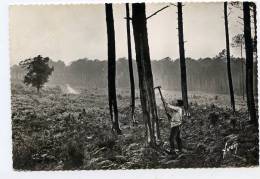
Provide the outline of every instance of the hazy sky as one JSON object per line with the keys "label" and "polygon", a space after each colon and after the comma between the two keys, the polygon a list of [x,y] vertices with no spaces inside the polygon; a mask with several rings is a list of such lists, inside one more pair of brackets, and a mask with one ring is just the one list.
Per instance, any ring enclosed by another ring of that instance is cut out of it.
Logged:
{"label": "hazy sky", "polygon": [[[105,10],[104,5],[52,5],[10,6],[10,52],[11,64],[16,64],[23,59],[40,54],[44,56],[48,56],[55,61],[61,60],[68,64],[72,61],[83,58],[106,60],[107,52],[107,38],[106,33]],[[185,3],[183,10],[184,30],[185,48],[186,56],[194,58],[207,57],[213,57],[220,51],[225,48],[225,37],[223,11],[223,3]],[[179,54],[177,26],[177,9],[174,5],[148,20],[148,31],[151,59],[161,59],[166,57],[177,58]],[[116,57],[127,57],[126,26],[124,18],[125,16],[125,8],[124,4],[114,4],[114,11],[115,30],[116,42]],[[238,16],[242,17],[242,11],[237,9],[233,8],[229,17],[230,39],[236,34],[242,32],[242,27],[238,22]],[[147,16],[168,4],[146,4],[146,10]],[[231,54],[237,57],[238,51],[231,48]]]}

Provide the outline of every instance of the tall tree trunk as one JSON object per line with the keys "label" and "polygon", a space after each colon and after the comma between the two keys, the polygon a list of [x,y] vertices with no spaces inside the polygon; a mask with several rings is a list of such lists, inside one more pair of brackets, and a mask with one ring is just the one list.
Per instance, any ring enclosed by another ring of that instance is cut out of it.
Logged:
{"label": "tall tree trunk", "polygon": [[242,96],[244,101],[244,95],[245,97],[244,92],[245,94],[244,90],[245,88],[244,81],[245,81],[244,78],[244,70],[243,55],[243,43],[241,43],[241,71],[242,69],[241,74],[242,89]]}
{"label": "tall tree trunk", "polygon": [[227,6],[227,2],[224,2],[224,12],[225,26],[226,42],[226,50],[227,66],[227,72],[228,76],[229,90],[230,94],[231,106],[233,110],[234,113],[235,111],[235,106],[234,93],[233,88],[232,77],[230,65],[230,53],[229,36],[229,30],[228,23]]}
{"label": "tall tree trunk", "polygon": [[187,85],[186,68],[184,43],[183,30],[183,25],[182,8],[182,3],[180,2],[177,3],[178,13],[178,25],[179,43],[179,48],[180,62],[181,80],[182,100],[183,98],[184,106],[185,110],[188,110],[188,102]]}
{"label": "tall tree trunk", "polygon": [[258,61],[257,60],[258,56],[257,51],[257,17],[256,6],[255,2],[252,2],[253,10],[254,27],[254,44],[255,58],[256,58],[255,60],[256,72],[254,77],[255,81],[255,95],[258,96],[258,80],[257,76],[258,74],[257,65]]}
{"label": "tall tree trunk", "polygon": [[253,45],[251,35],[251,23],[249,2],[243,2],[243,9],[244,29],[245,46],[246,52],[246,87],[247,103],[248,109],[250,116],[250,120],[257,125],[258,125],[258,120],[256,116],[255,104],[254,100],[253,89]]}
{"label": "tall tree trunk", "polygon": [[116,95],[116,61],[115,42],[114,22],[113,15],[113,11],[112,4],[105,4],[106,16],[107,31],[108,49],[108,89],[109,103],[110,115],[112,123],[112,130],[117,132],[117,134],[121,134],[121,131],[119,127],[118,116],[117,102]]}
{"label": "tall tree trunk", "polygon": [[126,5],[126,17],[127,35],[128,54],[129,72],[130,81],[131,95],[131,118],[134,124],[135,123],[136,123],[134,116],[135,106],[135,85],[133,72],[132,57],[131,40],[130,22],[129,8],[129,4],[127,2]]}
{"label": "tall tree trunk", "polygon": [[254,47],[255,49],[254,50],[257,56],[257,16],[256,5],[253,1],[252,3],[253,8],[253,12],[254,26]]}
{"label": "tall tree trunk", "polygon": [[136,57],[139,79],[140,97],[144,120],[146,128],[147,140],[150,145],[154,147],[156,144],[156,140],[160,139],[159,125],[156,105],[154,89],[152,70],[151,65],[149,48],[147,31],[146,20],[145,3],[134,3],[132,6],[132,18],[134,37],[135,43]]}

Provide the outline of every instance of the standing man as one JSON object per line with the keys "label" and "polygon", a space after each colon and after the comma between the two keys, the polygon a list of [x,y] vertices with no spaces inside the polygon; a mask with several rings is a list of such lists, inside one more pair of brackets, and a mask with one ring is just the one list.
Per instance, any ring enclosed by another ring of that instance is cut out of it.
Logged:
{"label": "standing man", "polygon": [[[180,135],[180,127],[182,123],[183,119],[184,112],[183,107],[183,101],[181,100],[177,100],[177,102],[175,106],[168,103],[167,102],[167,107],[171,113],[171,118],[170,122],[171,128],[170,137],[169,139],[171,150],[170,149],[171,154],[175,154],[179,152],[182,152],[182,143]],[[178,149],[175,149],[176,145],[177,143]]]}

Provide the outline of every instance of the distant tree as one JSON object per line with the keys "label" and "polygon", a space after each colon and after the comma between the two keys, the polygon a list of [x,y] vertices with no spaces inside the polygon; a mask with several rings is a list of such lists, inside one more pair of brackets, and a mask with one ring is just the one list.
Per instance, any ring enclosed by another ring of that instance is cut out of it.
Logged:
{"label": "distant tree", "polygon": [[181,77],[181,83],[182,97],[184,104],[185,111],[186,110],[188,110],[188,102],[187,85],[186,68],[184,43],[183,30],[183,23],[182,6],[183,6],[181,2],[179,2],[177,3],[178,13],[178,28],[179,46],[180,63]]}
{"label": "distant tree", "polygon": [[244,69],[243,54],[243,48],[245,47],[243,47],[245,43],[244,40],[244,34],[239,34],[235,35],[232,39],[232,41],[233,41],[231,45],[231,46],[236,48],[240,48],[241,60],[241,77],[242,91],[243,101],[244,99],[244,91],[245,87],[244,82],[245,81],[244,78]]}
{"label": "distant tree", "polygon": [[67,83],[74,85],[80,86],[84,86],[84,87],[89,89],[99,87],[103,88],[107,87],[107,78],[106,80],[107,74],[107,61],[91,60],[87,58],[83,58],[72,62],[71,64],[66,67],[66,79]]}
{"label": "distant tree", "polygon": [[37,57],[31,58],[25,60],[20,62],[19,65],[27,71],[27,72],[24,78],[24,83],[27,85],[31,85],[34,87],[36,87],[38,94],[39,92],[39,91],[48,80],[49,76],[51,75],[54,70],[54,68],[53,67],[49,67],[49,57],[47,57],[43,58],[42,56],[38,55]]}
{"label": "distant tree", "polygon": [[253,89],[253,44],[251,34],[251,26],[250,7],[250,2],[243,2],[243,10],[244,30],[245,43],[246,55],[246,89],[247,101],[247,105],[250,116],[250,120],[257,125],[258,125],[258,120],[256,116],[255,104],[254,100]]}
{"label": "distant tree", "polygon": [[116,132],[117,134],[121,134],[122,133],[119,127],[118,116],[118,112],[116,94],[116,61],[115,42],[115,38],[114,23],[113,12],[113,8],[111,3],[107,4],[105,4],[106,18],[107,29],[108,49],[108,89],[109,103],[110,115],[112,123],[112,130]]}
{"label": "distant tree", "polygon": [[131,40],[130,22],[129,5],[130,4],[126,3],[126,18],[127,34],[127,38],[128,54],[129,72],[130,81],[131,95],[131,118],[134,124],[136,122],[134,118],[135,104],[135,85],[133,72],[132,57]]}
{"label": "distant tree", "polygon": [[65,79],[66,71],[65,72],[66,66],[64,62],[60,60],[55,62],[51,60],[49,62],[49,65],[54,67],[55,70],[50,77],[49,82],[49,83],[54,84],[63,84],[65,83]]}
{"label": "distant tree", "polygon": [[237,8],[238,9],[242,9],[242,3],[238,1],[234,1],[232,2],[231,0],[230,4],[231,6]]}
{"label": "distant tree", "polygon": [[244,38],[244,34],[239,34],[235,35],[232,39],[232,43],[231,46],[235,48],[240,48],[241,59],[243,56],[243,48],[245,43]]}
{"label": "distant tree", "polygon": [[215,57],[217,59],[224,59],[226,56],[226,49],[224,49],[220,51]]}
{"label": "distant tree", "polygon": [[18,82],[23,80],[25,75],[25,70],[20,67],[22,66],[14,65],[13,65],[10,70],[11,70],[11,81],[18,81]]}
{"label": "distant tree", "polygon": [[146,18],[145,3],[134,3],[132,6],[132,20],[134,36],[135,43],[136,59],[139,78],[139,83],[140,97],[144,121],[146,129],[147,142],[153,147],[156,146],[156,140],[160,140],[159,124],[156,105],[154,89],[153,78],[149,48],[147,30]]}
{"label": "distant tree", "polygon": [[225,27],[226,43],[226,50],[227,66],[227,72],[228,76],[229,88],[230,94],[231,106],[233,110],[234,113],[235,111],[235,104],[234,95],[233,86],[231,70],[230,63],[230,52],[229,35],[228,19],[227,6],[227,2],[224,2],[224,11]]}

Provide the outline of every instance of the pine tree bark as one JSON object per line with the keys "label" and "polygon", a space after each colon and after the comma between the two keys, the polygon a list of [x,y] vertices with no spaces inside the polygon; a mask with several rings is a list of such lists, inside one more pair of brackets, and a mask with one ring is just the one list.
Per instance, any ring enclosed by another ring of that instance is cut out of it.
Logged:
{"label": "pine tree bark", "polygon": [[254,26],[254,50],[256,53],[257,55],[257,16],[256,5],[253,1],[252,3],[253,11]]}
{"label": "pine tree bark", "polygon": [[114,22],[113,15],[113,9],[112,4],[105,4],[106,18],[107,30],[108,50],[108,89],[109,105],[110,115],[112,123],[112,130],[116,132],[117,134],[121,134],[121,131],[119,127],[118,116],[118,112],[116,94],[116,61],[115,42]]}
{"label": "pine tree bark", "polygon": [[133,72],[132,57],[131,40],[130,22],[129,8],[129,4],[127,2],[126,4],[126,20],[127,32],[127,36],[128,54],[129,72],[130,81],[131,95],[131,118],[134,124],[135,123],[136,123],[134,116],[135,106],[135,85]]}
{"label": "pine tree bark", "polygon": [[234,113],[235,111],[235,104],[234,95],[233,86],[231,70],[230,63],[230,52],[229,35],[228,19],[227,10],[227,2],[224,2],[224,11],[225,27],[226,43],[226,50],[227,66],[227,70],[228,78],[229,88],[230,96],[231,106],[233,110]]}
{"label": "pine tree bark", "polygon": [[257,79],[258,73],[257,66],[258,62],[257,57],[258,59],[257,48],[257,17],[256,6],[255,2],[252,2],[253,10],[254,27],[254,48],[253,46],[255,53],[255,59],[256,57],[255,62],[256,70],[255,70],[256,72],[254,77],[255,81],[254,83],[255,89],[255,95],[258,96],[258,77]]}
{"label": "pine tree bark", "polygon": [[246,88],[247,104],[248,110],[250,117],[251,122],[256,123],[254,124],[258,125],[258,120],[256,116],[255,104],[254,100],[253,89],[253,44],[251,34],[251,23],[250,10],[250,6],[249,2],[243,2],[243,9],[244,29],[245,46],[246,52]]}
{"label": "pine tree bark", "polygon": [[150,56],[149,48],[147,31],[146,20],[145,3],[134,3],[132,6],[132,20],[134,36],[135,43],[136,57],[137,67],[138,71],[139,81],[140,97],[143,115],[144,121],[146,128],[147,140],[151,147],[156,146],[156,141],[160,139],[159,124],[156,105],[154,89],[153,78]]}
{"label": "pine tree bark", "polygon": [[244,82],[245,81],[244,78],[244,70],[243,55],[243,43],[241,43],[241,50],[240,48],[241,52],[241,76],[242,90],[242,96],[244,101],[245,95],[245,91],[244,93],[245,89],[244,91],[245,87]]}
{"label": "pine tree bark", "polygon": [[182,100],[183,98],[184,108],[186,110],[188,110],[189,106],[188,107],[188,102],[187,85],[186,68],[185,52],[184,45],[183,28],[183,24],[182,7],[182,3],[180,2],[177,3],[178,13],[178,28],[179,44],[179,48],[180,62],[181,80]]}

